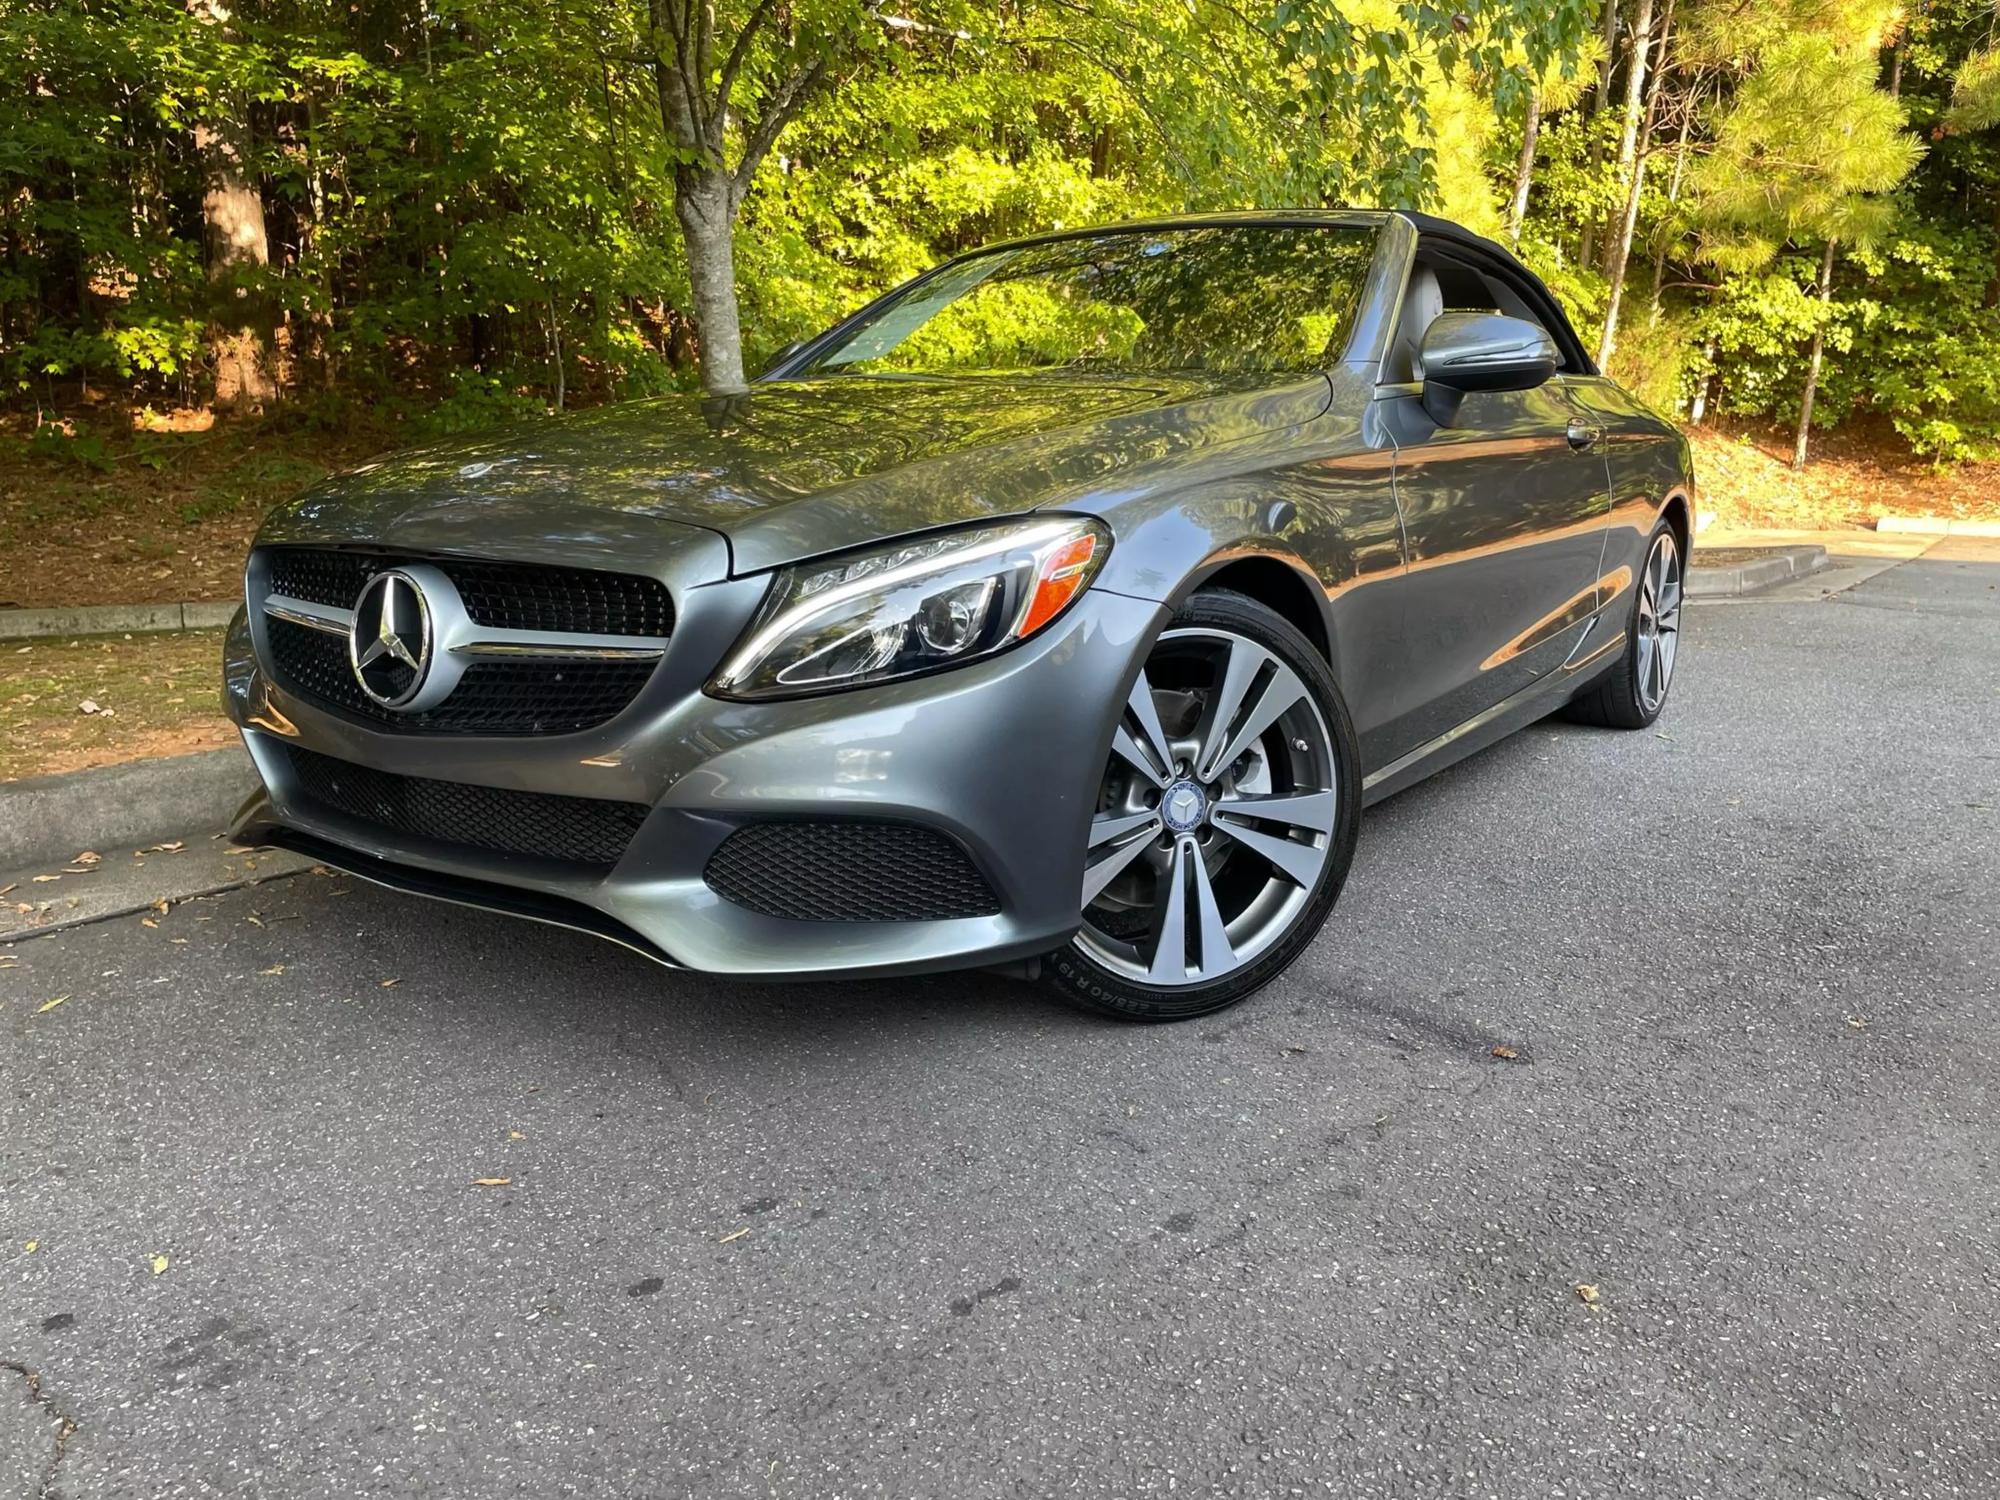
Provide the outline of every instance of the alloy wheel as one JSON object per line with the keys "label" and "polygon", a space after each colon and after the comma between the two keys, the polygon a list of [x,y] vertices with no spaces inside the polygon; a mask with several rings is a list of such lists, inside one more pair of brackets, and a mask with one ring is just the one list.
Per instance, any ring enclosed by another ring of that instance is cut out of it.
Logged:
{"label": "alloy wheel", "polygon": [[1682,596],[1681,561],[1673,532],[1664,529],[1655,541],[1647,561],[1638,599],[1637,640],[1637,687],[1643,708],[1649,716],[1660,708],[1670,684],[1677,650]]}
{"label": "alloy wheel", "polygon": [[1284,936],[1310,902],[1333,854],[1339,810],[1334,746],[1325,717],[1299,675],[1269,648],[1233,631],[1203,626],[1165,632],[1127,698],[1091,827],[1083,887],[1082,949],[1106,968],[1151,987],[1180,988],[1211,983],[1254,962]]}

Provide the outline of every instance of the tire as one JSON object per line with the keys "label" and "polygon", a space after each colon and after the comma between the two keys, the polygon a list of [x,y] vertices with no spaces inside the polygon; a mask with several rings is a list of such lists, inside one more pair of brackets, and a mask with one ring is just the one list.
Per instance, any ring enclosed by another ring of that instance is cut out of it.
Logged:
{"label": "tire", "polygon": [[1617,665],[1596,685],[1573,700],[1563,712],[1572,720],[1597,727],[1639,729],[1653,724],[1665,706],[1676,660],[1683,593],[1684,565],[1676,532],[1663,517],[1649,537],[1626,628],[1626,646]]}
{"label": "tire", "polygon": [[1361,793],[1358,750],[1350,717],[1325,660],[1296,628],[1270,608],[1237,593],[1195,594],[1161,632],[1127,700],[1097,795],[1084,873],[1084,926],[1044,967],[1044,979],[1072,1003],[1124,1020],[1170,1021],[1210,1014],[1244,1000],[1287,968],[1319,932],[1339,896],[1357,841]]}

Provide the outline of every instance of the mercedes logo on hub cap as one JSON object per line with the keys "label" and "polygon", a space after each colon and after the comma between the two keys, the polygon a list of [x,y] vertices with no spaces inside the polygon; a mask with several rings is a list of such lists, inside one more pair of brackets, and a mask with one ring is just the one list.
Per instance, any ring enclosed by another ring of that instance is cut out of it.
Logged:
{"label": "mercedes logo on hub cap", "polygon": [[1199,825],[1207,811],[1207,797],[1200,787],[1192,781],[1183,780],[1175,783],[1168,788],[1161,801],[1161,813],[1166,826],[1174,833],[1181,834],[1189,832]]}
{"label": "mercedes logo on hub cap", "polygon": [[349,643],[350,663],[359,686],[370,699],[386,708],[406,707],[423,690],[432,652],[432,624],[429,606],[416,580],[399,569],[378,573],[367,582],[356,601]]}

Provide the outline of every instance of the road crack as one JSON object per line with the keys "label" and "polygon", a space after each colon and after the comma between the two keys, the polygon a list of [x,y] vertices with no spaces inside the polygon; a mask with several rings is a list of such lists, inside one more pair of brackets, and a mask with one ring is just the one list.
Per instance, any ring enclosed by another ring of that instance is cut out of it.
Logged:
{"label": "road crack", "polygon": [[26,1383],[31,1404],[46,1411],[55,1423],[56,1431],[54,1450],[43,1471],[36,1493],[36,1500],[52,1500],[57,1474],[67,1450],[69,1442],[78,1429],[79,1423],[43,1389],[40,1374],[30,1366],[14,1360],[0,1360],[0,1369],[16,1374]]}

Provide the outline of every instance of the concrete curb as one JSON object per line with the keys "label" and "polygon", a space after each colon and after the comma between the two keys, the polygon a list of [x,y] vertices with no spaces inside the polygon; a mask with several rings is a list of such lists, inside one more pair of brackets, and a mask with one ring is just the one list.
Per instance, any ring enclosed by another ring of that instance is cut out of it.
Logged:
{"label": "concrete curb", "polygon": [[108,849],[213,832],[223,828],[257,781],[246,751],[235,747],[0,784],[0,870],[66,862],[80,851]]}
{"label": "concrete curb", "polygon": [[1690,598],[1723,597],[1750,593],[1819,571],[1827,565],[1826,549],[1816,544],[1769,548],[1769,555],[1743,563],[1716,567],[1706,567],[1701,564],[1701,550],[1696,548],[1687,576],[1686,592]]}
{"label": "concrete curb", "polygon": [[1922,516],[1885,515],[1877,518],[1875,529],[1880,533],[1894,533],[1945,536],[2000,537],[2000,520],[1969,520]]}
{"label": "concrete curb", "polygon": [[0,610],[0,640],[19,640],[44,637],[175,631],[225,627],[238,606],[234,600],[131,605],[112,605]]}

